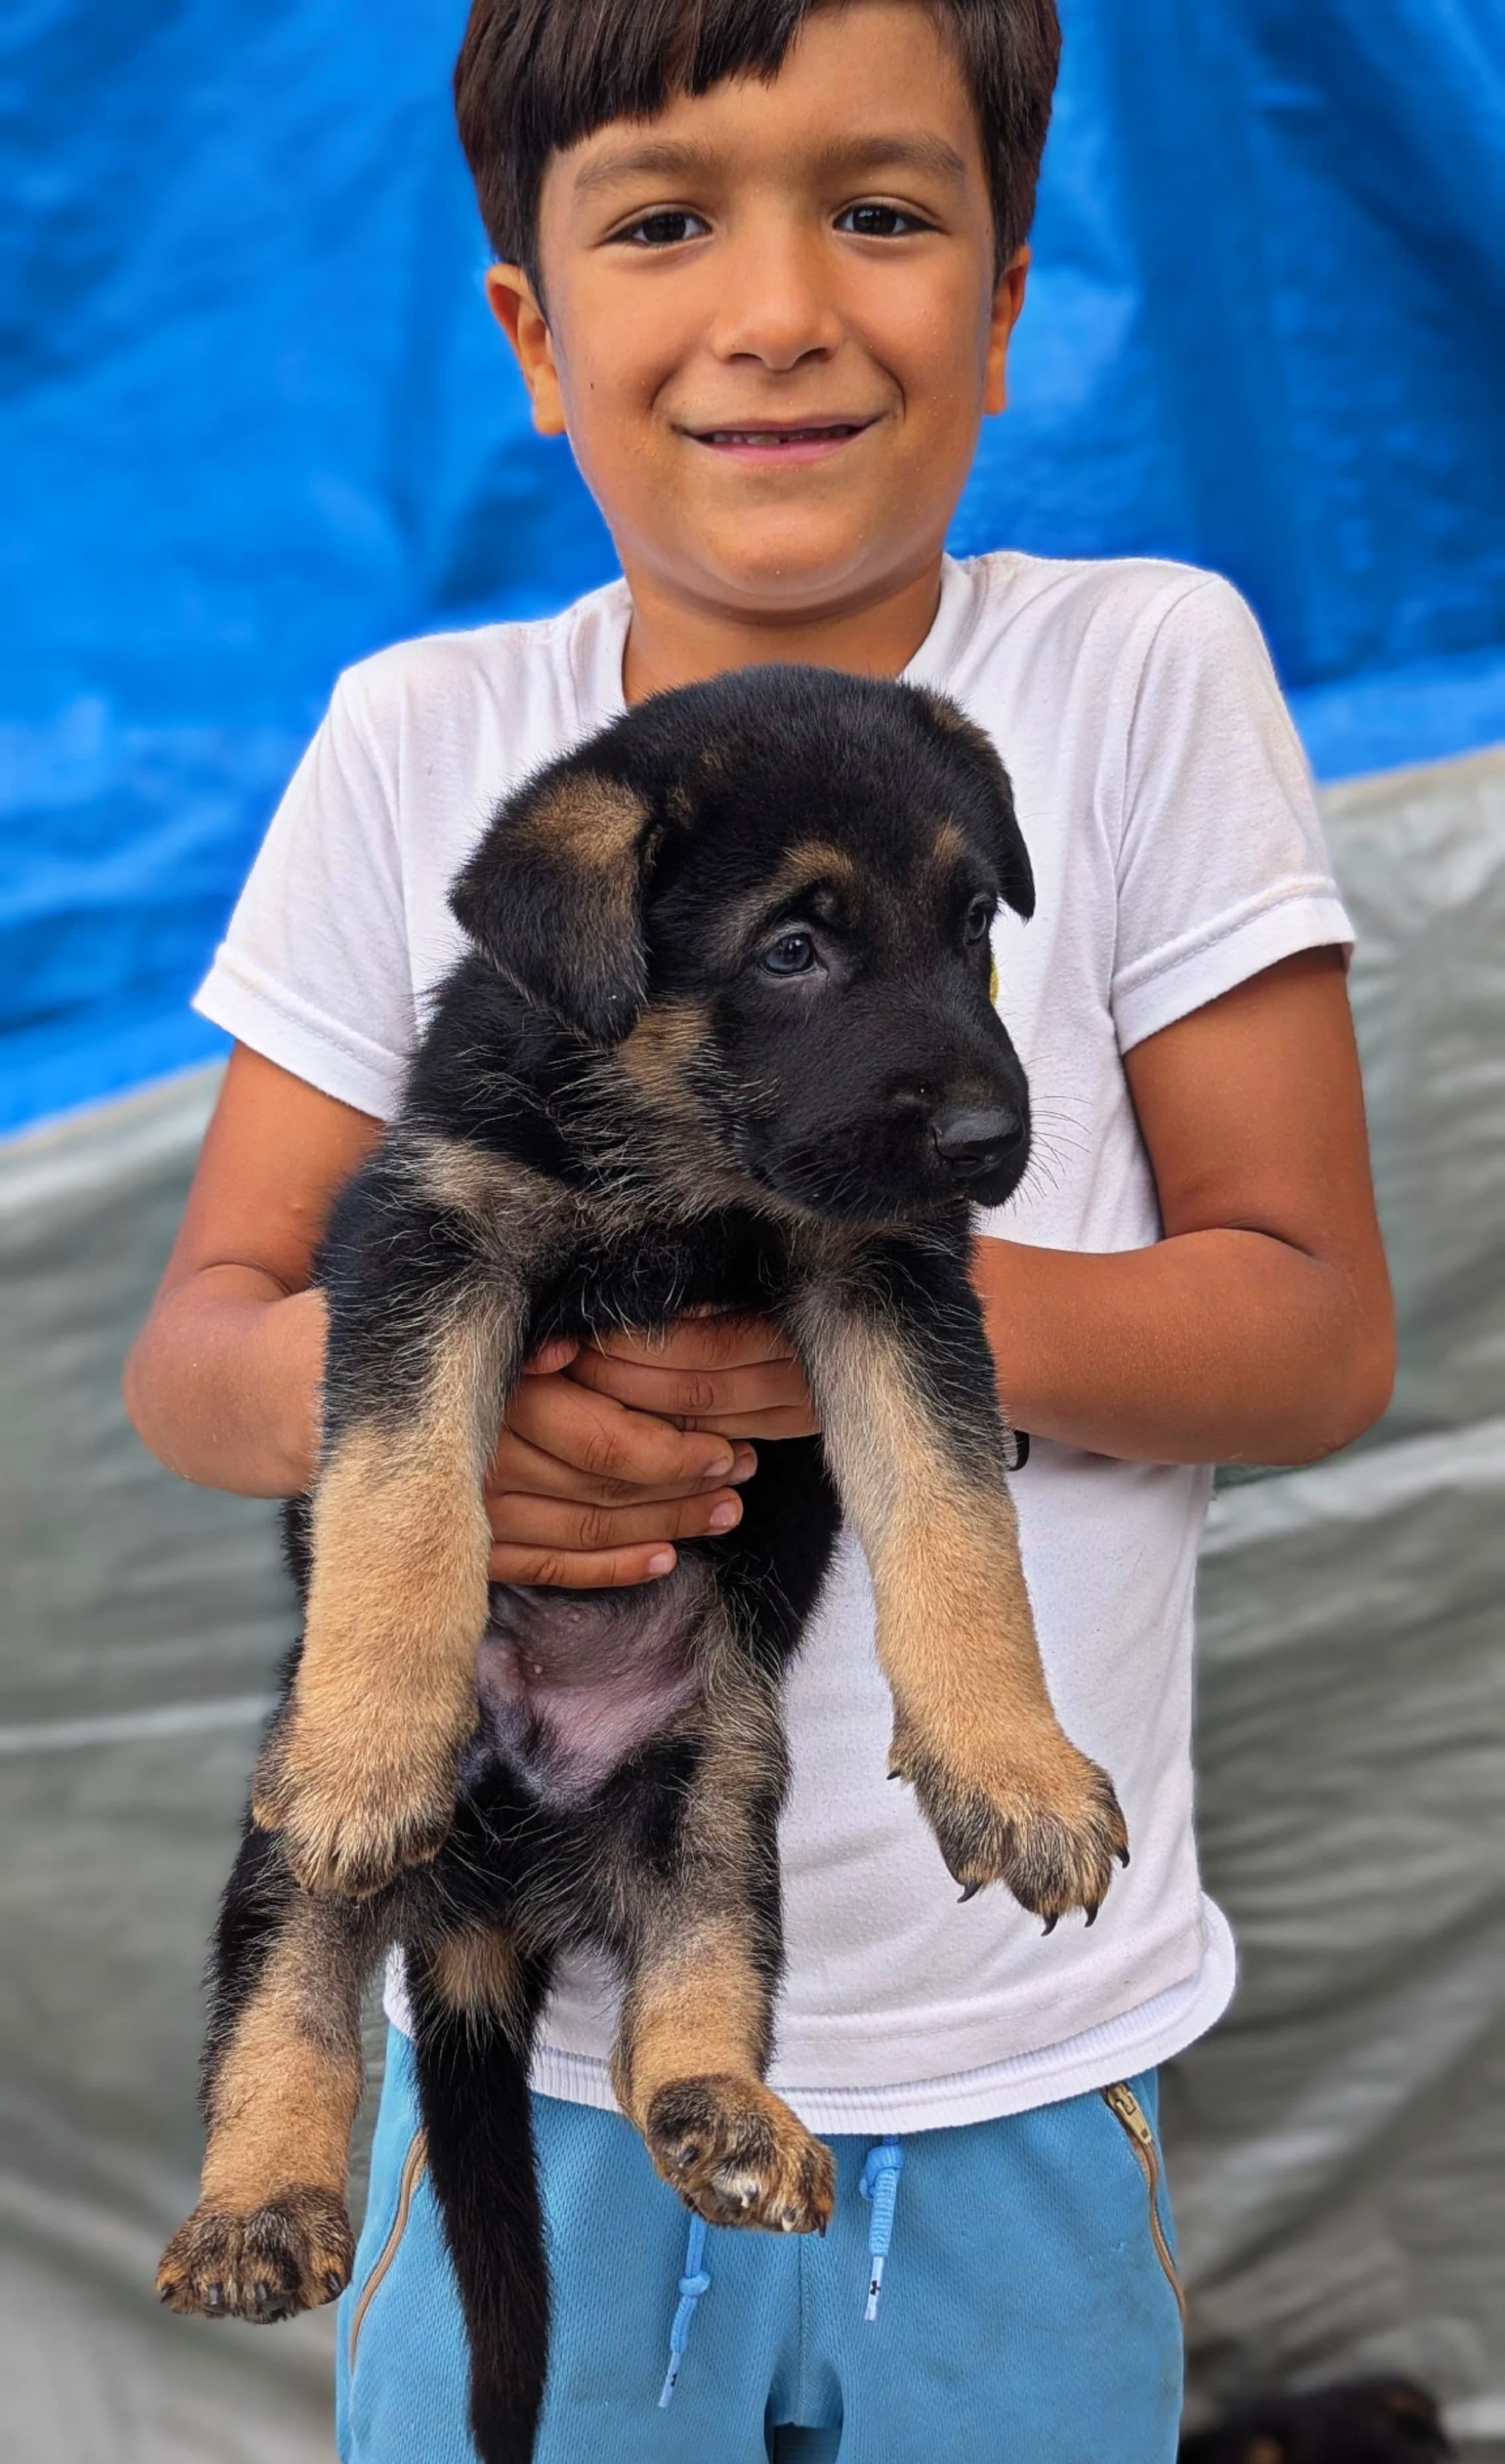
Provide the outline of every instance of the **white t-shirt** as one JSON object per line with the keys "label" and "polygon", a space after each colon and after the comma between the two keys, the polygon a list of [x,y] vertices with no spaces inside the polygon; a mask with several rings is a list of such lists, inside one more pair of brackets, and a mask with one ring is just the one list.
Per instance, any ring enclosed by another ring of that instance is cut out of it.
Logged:
{"label": "white t-shirt", "polygon": [[[787,1960],[772,2080],[816,2129],[883,2131],[974,2122],[1083,2092],[1168,2057],[1211,2025],[1232,1992],[1233,1952],[1225,1920],[1200,1890],[1191,1821],[1192,1584],[1209,1482],[1205,1469],[1119,1462],[1038,1441],[1015,1485],[1023,1554],[1052,1696],[1068,1733],[1113,1774],[1134,1845],[1093,1929],[1069,1920],[1051,1938],[999,1888],[963,1906],[909,1792],[886,1784],[890,1704],[874,1657],[872,1598],[861,1551],[845,1535],[826,1599],[787,1683],[793,1782],[782,1832]],[[1022,1190],[982,1226],[1022,1243],[1096,1252],[1147,1245],[1160,1236],[1156,1196],[1120,1063],[1126,1049],[1295,951],[1353,938],[1330,871],[1306,768],[1253,618],[1227,583],[1190,568],[1155,561],[1051,561],[1007,552],[944,566],[938,618],[905,674],[947,692],[994,737],[1010,773],[1038,892],[1031,922],[1004,913],[996,929],[1003,1012],[1031,1082],[1036,1154]],[[524,775],[620,712],[629,597],[619,582],[550,620],[418,639],[348,671],[279,808],[196,1006],[234,1036],[334,1098],[389,1116],[426,999],[462,946],[445,893],[500,796]],[[543,2091],[606,2107],[614,1993],[607,1971],[582,1960],[563,1969],[542,2026],[535,2080]],[[398,1975],[387,2007],[405,2017]]]}

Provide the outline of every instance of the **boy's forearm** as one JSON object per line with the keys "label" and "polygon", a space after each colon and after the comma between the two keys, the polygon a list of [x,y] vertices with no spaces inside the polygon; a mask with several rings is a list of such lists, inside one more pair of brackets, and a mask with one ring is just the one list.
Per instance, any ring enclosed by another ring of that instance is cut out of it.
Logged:
{"label": "boy's forearm", "polygon": [[160,1298],[125,1364],[124,1394],[129,1418],[144,1441],[168,1467],[186,1479],[244,1495],[289,1497],[308,1486],[316,1465],[324,1318],[323,1296],[311,1290],[288,1296],[272,1276],[251,1266],[226,1265],[203,1270]]}
{"label": "boy's forearm", "polygon": [[1362,1303],[1340,1268],[1262,1233],[1221,1229],[1184,1233],[1143,1249],[1106,1254],[1055,1251],[989,1239],[978,1241],[975,1275],[1006,1408],[1014,1423],[1037,1436],[1111,1457],[1162,1462],[1294,1463],[1317,1460],[1357,1437],[1385,1407],[1393,1375],[1393,1338],[1387,1311]]}

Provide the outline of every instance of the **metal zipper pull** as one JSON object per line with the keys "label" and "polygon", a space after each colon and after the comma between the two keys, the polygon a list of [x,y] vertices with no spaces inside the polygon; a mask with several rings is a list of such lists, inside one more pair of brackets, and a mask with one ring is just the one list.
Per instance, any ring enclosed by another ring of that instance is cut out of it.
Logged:
{"label": "metal zipper pull", "polygon": [[1124,2081],[1103,2087],[1100,2093],[1127,2135],[1145,2180],[1148,2196],[1150,2233],[1184,2324],[1186,2304],[1177,2267],[1159,2211],[1161,2170],[1159,2150],[1151,2125],[1136,2096]]}

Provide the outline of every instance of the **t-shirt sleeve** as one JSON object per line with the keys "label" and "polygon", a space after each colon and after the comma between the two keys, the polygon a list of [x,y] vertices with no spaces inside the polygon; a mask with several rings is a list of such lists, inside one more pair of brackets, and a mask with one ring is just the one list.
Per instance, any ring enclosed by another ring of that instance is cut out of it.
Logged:
{"label": "t-shirt sleeve", "polygon": [[337,686],[329,710],[280,803],[193,1007],[235,1038],[332,1097],[383,1119],[393,1114],[416,1026],[394,798],[381,750],[355,682],[347,675]]}
{"label": "t-shirt sleeve", "polygon": [[1257,625],[1235,589],[1209,575],[1180,596],[1160,621],[1144,659],[1128,737],[1118,864],[1118,922],[1111,1001],[1120,1049],[1124,1051],[1284,957],[1321,945],[1353,946],[1353,929],[1334,881],[1308,768]]}

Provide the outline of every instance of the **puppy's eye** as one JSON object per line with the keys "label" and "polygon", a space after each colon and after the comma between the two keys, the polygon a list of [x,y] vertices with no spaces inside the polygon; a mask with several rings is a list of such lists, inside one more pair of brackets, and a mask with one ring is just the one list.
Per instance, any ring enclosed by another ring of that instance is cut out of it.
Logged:
{"label": "puppy's eye", "polygon": [[992,902],[981,894],[971,902],[964,920],[963,936],[968,946],[974,946],[986,935],[991,922],[993,910]]}
{"label": "puppy's eye", "polygon": [[791,976],[808,972],[814,964],[814,944],[810,935],[803,932],[786,934],[762,953],[760,963],[764,970],[776,976]]}

